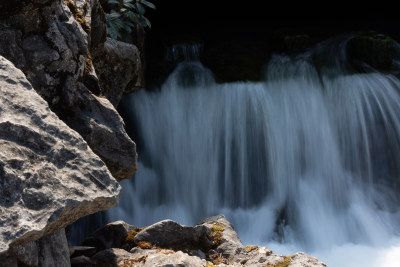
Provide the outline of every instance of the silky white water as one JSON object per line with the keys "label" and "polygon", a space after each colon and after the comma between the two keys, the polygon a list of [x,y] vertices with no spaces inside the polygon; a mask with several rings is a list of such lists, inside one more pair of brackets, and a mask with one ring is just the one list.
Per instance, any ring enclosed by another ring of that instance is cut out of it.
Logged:
{"label": "silky white water", "polygon": [[131,181],[122,181],[123,193],[119,206],[108,211],[109,220],[123,220],[142,227],[167,218],[192,226],[205,217],[222,213],[232,222],[244,244],[266,245],[277,253],[288,254],[301,251],[314,255],[331,266],[400,266],[400,212],[399,207],[400,177],[400,81],[392,75],[373,72],[358,74],[349,70],[342,52],[343,41],[332,48],[326,44],[304,54],[292,57],[281,55],[273,56],[265,71],[265,81],[216,84],[211,72],[195,61],[187,61],[180,64],[157,92],[142,91],[129,95],[129,101],[125,101],[134,122],[136,139],[139,149],[139,170]]}

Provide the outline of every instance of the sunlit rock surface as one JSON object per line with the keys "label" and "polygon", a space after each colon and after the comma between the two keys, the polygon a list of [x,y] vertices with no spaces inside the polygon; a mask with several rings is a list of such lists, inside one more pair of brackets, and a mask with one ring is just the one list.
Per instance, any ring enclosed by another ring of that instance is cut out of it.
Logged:
{"label": "sunlit rock surface", "polygon": [[[320,267],[327,266],[316,258],[301,252],[288,256],[279,255],[265,247],[250,245],[244,246],[240,240],[231,223],[222,215],[207,218],[195,226],[185,226],[171,220],[163,220],[147,227],[140,228],[129,225],[121,221],[111,223],[96,231],[92,236],[90,245],[97,247],[98,251],[95,255],[89,254],[72,257],[71,261],[75,264],[91,264],[97,266],[102,266],[106,264],[110,266],[180,266],[209,266],[270,266],[276,267],[280,266],[305,267]],[[114,245],[105,248],[104,244]],[[126,240],[115,242],[115,235],[118,240]],[[130,246],[125,245],[130,242]],[[93,241],[98,240],[97,244]]]}
{"label": "sunlit rock surface", "polygon": [[135,144],[125,132],[125,124],[115,109],[106,98],[98,99],[102,92],[102,82],[98,79],[91,54],[99,49],[101,50],[106,39],[106,24],[104,12],[98,0],[84,1],[58,1],[50,0],[46,1],[30,0],[19,3],[12,0],[5,0],[0,3],[0,54],[12,62],[18,68],[22,70],[33,87],[48,103],[51,109],[69,126],[81,134],[95,153],[105,162],[113,176],[118,180],[130,178],[137,168],[136,163],[137,157]]}
{"label": "sunlit rock surface", "polygon": [[65,227],[81,217],[116,205],[119,199],[120,187],[103,162],[89,147],[79,134],[72,130],[53,113],[46,102],[33,89],[23,73],[19,70],[9,61],[0,56],[0,193],[0,253],[6,252],[12,246],[36,240],[45,235]]}

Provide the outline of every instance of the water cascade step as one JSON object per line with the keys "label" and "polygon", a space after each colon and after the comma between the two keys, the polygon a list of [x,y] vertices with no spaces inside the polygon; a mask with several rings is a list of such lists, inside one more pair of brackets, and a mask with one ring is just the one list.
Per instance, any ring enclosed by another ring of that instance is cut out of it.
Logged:
{"label": "water cascade step", "polygon": [[[120,182],[124,189],[120,205],[108,212],[109,220],[123,220],[136,225],[147,225],[168,218],[191,226],[204,217],[224,213],[236,228],[243,243],[266,245],[276,249],[304,251],[315,255],[332,266],[380,266],[374,260],[384,262],[381,257],[393,242],[399,245],[400,134],[400,80],[393,75],[376,72],[356,73],[347,63],[343,50],[347,39],[325,42],[298,56],[274,55],[266,68],[264,82],[241,82],[218,84],[214,82],[212,73],[195,60],[182,61],[157,92],[140,91],[132,94],[124,103],[134,122],[139,150],[139,170],[132,180]],[[368,254],[356,259],[364,252],[375,251],[375,255]]]}

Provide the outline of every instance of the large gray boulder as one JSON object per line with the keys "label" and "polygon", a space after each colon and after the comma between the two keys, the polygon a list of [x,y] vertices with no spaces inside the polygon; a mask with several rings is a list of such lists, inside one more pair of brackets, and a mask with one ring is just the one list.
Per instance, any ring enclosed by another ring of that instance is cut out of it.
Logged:
{"label": "large gray boulder", "polygon": [[65,227],[83,216],[113,207],[119,202],[120,187],[103,162],[89,147],[79,134],[72,130],[53,113],[46,102],[37,93],[21,71],[14,67],[11,62],[0,56],[0,193],[0,254],[4,253],[12,246],[21,245],[38,239]]}
{"label": "large gray boulder", "polygon": [[15,66],[23,71],[35,90],[47,101],[51,110],[72,128],[81,134],[95,153],[105,162],[111,172],[117,180],[130,178],[137,169],[137,162],[136,146],[126,133],[124,122],[107,99],[96,97],[102,95],[102,84],[98,79],[91,54],[98,50],[102,50],[106,39],[106,27],[104,13],[98,0],[28,0],[24,1],[2,0],[0,4],[0,55],[13,62]]}

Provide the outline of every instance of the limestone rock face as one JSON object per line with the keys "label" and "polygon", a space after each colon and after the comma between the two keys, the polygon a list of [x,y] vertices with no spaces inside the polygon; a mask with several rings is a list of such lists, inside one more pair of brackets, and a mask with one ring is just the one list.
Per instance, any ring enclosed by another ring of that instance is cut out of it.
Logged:
{"label": "limestone rock face", "polygon": [[[137,156],[135,143],[126,135],[124,123],[115,109],[106,98],[95,97],[102,94],[102,85],[97,76],[91,53],[98,49],[102,50],[106,39],[106,32],[105,15],[98,0],[26,0],[22,1],[2,0],[0,4],[0,55],[13,62],[15,66],[23,71],[35,90],[47,101],[51,110],[55,113],[72,128],[81,134],[95,153],[106,163],[114,177],[118,180],[130,178],[137,168],[136,164]],[[119,76],[126,75],[119,72]]]}
{"label": "limestone rock face", "polygon": [[122,42],[109,38],[108,37],[102,49],[97,49],[93,54],[93,63],[95,67],[97,75],[98,76],[103,87],[103,93],[110,101],[115,106],[117,106],[121,99],[123,94],[135,91],[143,87],[144,85],[144,80],[139,49],[134,45]]}
{"label": "limestone rock face", "polygon": [[46,102],[33,89],[23,73],[15,67],[11,62],[0,56],[0,193],[0,254],[6,252],[10,246],[20,245],[34,240],[65,227],[79,218],[116,205],[119,199],[120,187],[103,162],[89,147],[79,134],[72,130],[53,113]]}

